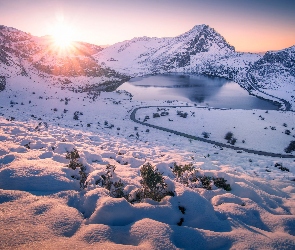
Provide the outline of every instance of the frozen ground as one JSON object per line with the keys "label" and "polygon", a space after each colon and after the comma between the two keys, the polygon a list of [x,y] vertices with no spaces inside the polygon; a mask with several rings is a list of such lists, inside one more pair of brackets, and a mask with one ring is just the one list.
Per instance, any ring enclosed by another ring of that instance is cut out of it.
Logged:
{"label": "frozen ground", "polygon": [[[295,159],[283,159],[256,155],[217,147],[207,143],[195,141],[134,123],[130,118],[130,113],[135,107],[156,105],[161,106],[170,104],[158,101],[144,103],[131,100],[128,93],[102,93],[95,98],[83,93],[76,93],[48,86],[39,79],[19,77],[8,79],[7,89],[0,93],[0,232],[0,249],[76,249],[80,248],[129,249],[137,248],[144,249],[295,249]],[[150,116],[149,122],[202,137],[202,132],[208,132],[211,139],[226,142],[222,137],[230,130],[237,139],[237,145],[265,151],[284,153],[284,149],[294,137],[294,113],[275,111],[213,110],[192,107],[167,110],[169,115],[153,119],[153,113],[160,112],[155,108],[138,110],[137,118],[144,119],[146,115]],[[169,189],[175,192],[175,197],[166,196],[159,202],[148,199],[132,204],[121,198],[112,198],[108,190],[100,186],[96,181],[105,171],[107,164],[116,166],[115,177],[125,184],[124,192],[131,193],[141,186],[140,168],[148,161],[162,172]],[[212,186],[212,190],[201,188],[190,188],[176,181],[172,168],[174,164],[192,164],[200,175],[225,178],[233,190],[228,191]],[[86,167],[88,187],[80,190],[79,181],[70,177],[77,172],[65,166],[70,162],[65,155],[75,147],[79,152],[80,162]],[[177,110],[189,113],[187,118],[177,117]],[[72,119],[75,111],[79,111],[77,120]],[[187,105],[181,102],[174,102],[170,105]],[[186,208],[183,215],[179,206]],[[290,130],[290,135],[285,134],[286,129]],[[178,225],[182,217],[184,223]],[[278,167],[283,166],[284,171]]]}

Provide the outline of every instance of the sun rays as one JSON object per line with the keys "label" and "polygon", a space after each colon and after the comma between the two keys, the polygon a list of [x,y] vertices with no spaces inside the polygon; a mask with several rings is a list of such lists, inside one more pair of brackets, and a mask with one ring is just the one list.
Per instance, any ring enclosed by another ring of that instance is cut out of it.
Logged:
{"label": "sun rays", "polygon": [[77,35],[74,27],[71,25],[65,22],[63,17],[57,19],[55,24],[54,24],[50,26],[50,30],[49,32],[52,37],[52,46],[56,48],[59,52],[63,52],[71,50],[72,47],[76,36]]}

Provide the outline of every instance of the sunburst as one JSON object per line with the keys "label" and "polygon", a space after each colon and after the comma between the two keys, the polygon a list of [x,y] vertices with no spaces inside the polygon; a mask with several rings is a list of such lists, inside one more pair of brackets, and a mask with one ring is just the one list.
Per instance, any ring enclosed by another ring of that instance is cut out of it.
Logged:
{"label": "sunburst", "polygon": [[61,50],[65,50],[69,49],[72,45],[74,40],[75,34],[73,27],[63,22],[58,22],[51,28],[51,32],[50,32],[53,38],[53,42],[55,46],[59,48]]}

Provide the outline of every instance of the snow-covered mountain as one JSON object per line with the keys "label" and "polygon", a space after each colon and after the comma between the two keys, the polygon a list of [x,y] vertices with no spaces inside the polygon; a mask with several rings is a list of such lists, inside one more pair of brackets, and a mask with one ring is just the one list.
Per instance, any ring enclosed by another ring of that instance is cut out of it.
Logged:
{"label": "snow-covered mountain", "polygon": [[170,38],[154,38],[142,37],[118,43],[103,50],[95,55],[95,58],[101,63],[120,72],[132,75],[140,75],[160,73],[172,71],[183,71],[196,72],[196,63],[200,60],[212,58],[216,58],[221,56],[233,54],[235,51],[234,47],[228,44],[224,38],[213,29],[206,25],[197,25],[187,32],[176,37]]}
{"label": "snow-covered mountain", "polygon": [[7,77],[12,77],[18,75],[22,75],[30,77],[33,74],[42,77],[50,78],[54,82],[58,81],[64,84],[66,84],[77,81],[77,77],[95,78],[99,82],[103,82],[100,78],[105,77],[114,81],[122,79],[126,79],[127,78],[106,67],[102,67],[94,60],[93,55],[104,49],[99,46],[82,42],[73,42],[70,47],[65,50],[62,50],[55,45],[52,36],[36,37],[16,29],[4,26],[0,26],[0,76]]}
{"label": "snow-covered mountain", "polygon": [[294,46],[278,51],[270,51],[265,54],[262,58],[255,62],[248,72],[248,76],[251,80],[261,91],[271,95],[279,96],[283,99],[289,102],[290,108],[294,110],[295,106],[295,46]]}
{"label": "snow-covered mountain", "polygon": [[[170,38],[150,38],[146,37],[136,38],[113,45],[97,53],[94,57],[100,64],[113,69],[119,72],[132,76],[136,76],[169,72],[194,73],[227,78],[238,83],[252,94],[280,103],[283,108],[294,109],[295,105],[294,46],[290,48],[277,52],[268,52],[263,56],[259,54],[236,52],[234,48],[226,42],[224,38],[212,28],[207,25],[197,25],[187,32],[176,37]],[[271,90],[280,90],[274,95]]]}
{"label": "snow-covered mountain", "polygon": [[251,69],[251,74],[255,79],[260,88],[277,88],[278,82],[282,81],[282,78],[289,78],[289,81],[295,84],[295,46],[291,46],[293,47],[288,48],[278,51],[270,51],[265,54],[261,59],[254,63],[253,67]]}
{"label": "snow-covered mountain", "polygon": [[[252,53],[240,53],[235,51],[234,47],[227,43],[225,39],[211,27],[204,25],[197,25],[187,32],[176,37],[168,38],[157,38],[141,37],[117,43],[104,49],[102,47],[86,43],[78,42],[73,43],[71,47],[64,51],[59,50],[54,44],[53,40],[50,36],[36,37],[16,29],[0,26],[0,65],[1,87],[5,86],[5,78],[18,75],[24,75],[30,77],[34,74],[55,83],[63,84],[61,86],[83,91],[92,90],[112,90],[131,77],[169,72],[194,73],[227,78],[236,82],[253,94],[264,98],[278,101],[287,100],[289,109],[294,109],[295,105],[294,46],[277,52],[268,52],[263,56]],[[277,94],[272,94],[275,89]]]}

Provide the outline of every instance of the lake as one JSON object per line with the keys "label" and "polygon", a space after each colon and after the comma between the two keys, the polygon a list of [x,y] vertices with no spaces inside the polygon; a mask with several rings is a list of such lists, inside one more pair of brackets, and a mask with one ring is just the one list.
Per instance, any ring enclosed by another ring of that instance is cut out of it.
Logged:
{"label": "lake", "polygon": [[197,75],[179,74],[165,74],[163,75],[158,75],[133,78],[127,82],[123,83],[117,90],[126,90],[132,94],[134,100],[140,100],[144,101],[155,100],[176,100],[196,103],[202,105],[219,108],[248,109],[278,110],[278,107],[269,101],[263,100],[251,95],[238,84],[230,80],[222,78]]}

